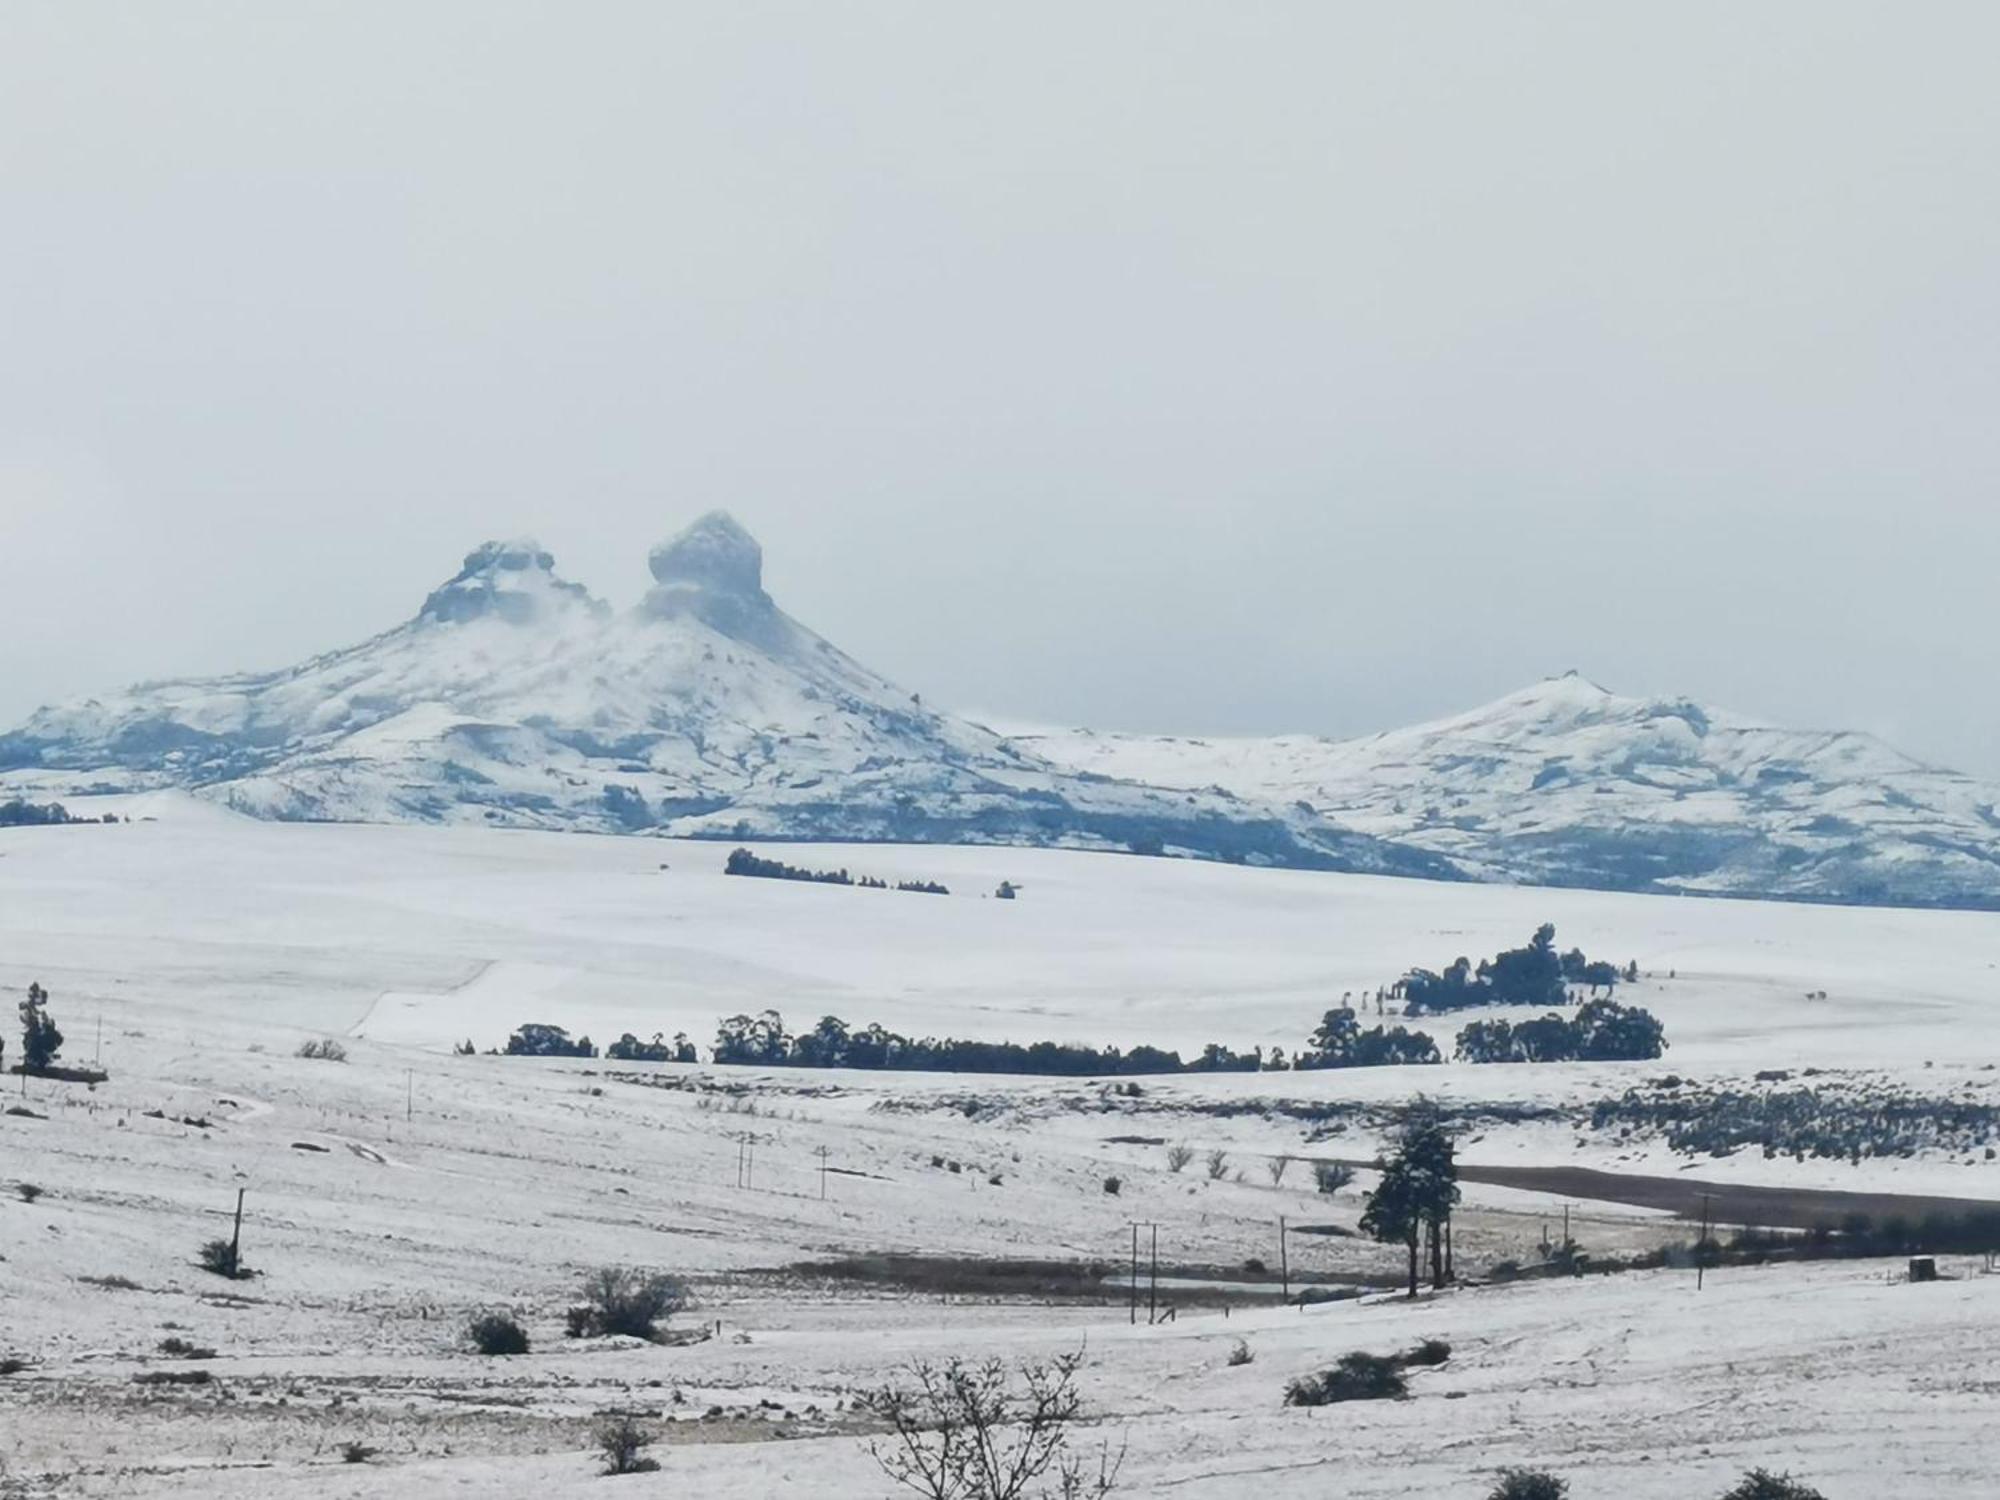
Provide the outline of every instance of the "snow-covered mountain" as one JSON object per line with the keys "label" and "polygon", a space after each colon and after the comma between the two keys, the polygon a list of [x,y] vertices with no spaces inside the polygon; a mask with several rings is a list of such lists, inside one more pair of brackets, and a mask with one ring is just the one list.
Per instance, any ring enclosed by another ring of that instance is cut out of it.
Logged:
{"label": "snow-covered mountain", "polygon": [[927,707],[786,615],[763,588],[761,548],[731,517],[715,512],[649,554],[653,586],[639,606],[620,613],[556,573],[552,556],[530,540],[485,543],[402,624],[366,642],[275,672],[162,682],[40,711],[0,741],[0,795],[56,796],[177,787],[236,811],[276,819],[440,822],[740,838],[1051,844],[1178,853],[1277,864],[1557,885],[1895,904],[2000,907],[2000,789],[1924,765],[1863,734],[1780,730],[1680,700],[1618,697],[1571,673],[1453,718],[1358,739],[1197,739],[1055,730],[1004,735]]}
{"label": "snow-covered mountain", "polygon": [[762,549],[731,517],[715,512],[650,553],[653,587],[637,609],[619,614],[555,572],[552,556],[530,540],[486,543],[403,624],[360,644],[280,671],[143,684],[124,693],[41,710],[0,742],[0,790],[34,795],[179,786],[244,813],[275,819],[442,822],[704,836],[1019,843],[1168,851],[1277,864],[1453,876],[1449,862],[1344,830],[1327,820],[1211,792],[1169,791],[1055,767],[985,729],[934,711],[839,651],[780,610],[762,586]]}
{"label": "snow-covered mountain", "polygon": [[1620,697],[1571,672],[1455,717],[1361,738],[1189,738],[1043,730],[1017,736],[1017,744],[1074,769],[1168,786],[1226,789],[1245,800],[1327,818],[1377,837],[1444,856],[1474,876],[1550,885],[1958,907],[2000,907],[2000,788],[1924,765],[1863,733],[1783,730],[1679,699]]}

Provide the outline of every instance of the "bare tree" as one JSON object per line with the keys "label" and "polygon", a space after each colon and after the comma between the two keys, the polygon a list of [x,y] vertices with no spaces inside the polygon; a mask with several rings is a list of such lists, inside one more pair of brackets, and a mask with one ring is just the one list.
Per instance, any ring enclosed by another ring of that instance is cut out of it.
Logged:
{"label": "bare tree", "polygon": [[1205,1161],[1208,1178],[1213,1181],[1223,1178],[1227,1171],[1228,1155],[1224,1150],[1217,1148],[1206,1154]]}
{"label": "bare tree", "polygon": [[1166,1157],[1167,1165],[1170,1172],[1178,1173],[1184,1169],[1194,1157],[1193,1149],[1182,1143],[1176,1143],[1168,1147]]}
{"label": "bare tree", "polygon": [[1083,1357],[1078,1351],[1022,1366],[1015,1382],[998,1359],[973,1365],[955,1357],[941,1366],[919,1361],[908,1369],[909,1384],[887,1385],[867,1398],[867,1406],[890,1426],[894,1439],[870,1444],[871,1454],[888,1478],[928,1500],[1100,1500],[1114,1489],[1125,1451],[1101,1447],[1094,1463],[1069,1450],[1069,1431],[1081,1418],[1075,1378]]}
{"label": "bare tree", "polygon": [[657,1471],[659,1463],[645,1455],[643,1450],[654,1442],[654,1437],[629,1414],[614,1414],[601,1420],[594,1432],[595,1441],[605,1460],[604,1475],[611,1476]]}
{"label": "bare tree", "polygon": [[1280,1154],[1270,1158],[1267,1168],[1273,1186],[1280,1186],[1294,1158],[1289,1155]]}

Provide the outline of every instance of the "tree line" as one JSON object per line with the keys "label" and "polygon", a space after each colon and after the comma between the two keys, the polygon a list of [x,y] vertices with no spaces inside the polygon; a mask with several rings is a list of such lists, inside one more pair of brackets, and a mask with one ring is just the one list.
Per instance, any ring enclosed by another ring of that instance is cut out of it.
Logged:
{"label": "tree line", "polygon": [[[1439,1064],[1443,1056],[1431,1035],[1395,1025],[1361,1029],[1352,1006],[1330,1009],[1308,1042],[1289,1060],[1282,1048],[1238,1050],[1212,1042],[1190,1059],[1175,1050],[1143,1044],[1128,1049],[1049,1040],[1026,1043],[950,1037],[909,1037],[874,1022],[860,1028],[827,1014],[809,1031],[793,1033],[778,1010],[730,1016],[719,1022],[710,1057],[717,1064],[1079,1077],[1157,1074],[1272,1071]],[[1504,1022],[1475,1022],[1459,1033],[1458,1056],[1473,1062],[1588,1060],[1658,1057],[1666,1045],[1662,1026],[1650,1013],[1605,999],[1587,1003],[1571,1021],[1554,1015],[1511,1028]],[[560,1027],[532,1022],[517,1029],[503,1048],[507,1055],[594,1058],[600,1054],[587,1035],[573,1039]],[[644,1042],[628,1031],[603,1051],[614,1060],[699,1063],[699,1048],[685,1032]]]}
{"label": "tree line", "polygon": [[0,803],[0,827],[23,826],[50,826],[92,823],[117,823],[121,821],[117,814],[107,813],[98,816],[82,816],[71,814],[61,802],[39,804],[17,797]]}
{"label": "tree line", "polygon": [[[739,847],[728,856],[724,869],[725,875],[785,880],[873,889],[890,889],[889,883],[882,879],[865,875],[857,879],[844,868],[827,871],[817,871],[757,855],[748,849]],[[949,889],[939,882],[927,880],[898,881],[893,889],[910,892],[949,895]]]}

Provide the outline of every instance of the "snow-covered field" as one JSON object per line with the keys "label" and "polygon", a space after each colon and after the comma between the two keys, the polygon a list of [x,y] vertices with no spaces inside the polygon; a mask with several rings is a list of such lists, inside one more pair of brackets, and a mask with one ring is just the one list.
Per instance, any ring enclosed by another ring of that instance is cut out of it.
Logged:
{"label": "snow-covered field", "polygon": [[[0,989],[46,984],[73,1063],[100,1057],[113,1078],[94,1090],[32,1079],[0,1122],[0,1355],[29,1362],[0,1381],[0,1495],[530,1495],[887,1496],[852,1398],[914,1358],[1088,1349],[1083,1389],[1102,1434],[1129,1444],[1123,1494],[1482,1496],[1500,1465],[1542,1463],[1571,1477],[1574,1497],[1713,1495],[1752,1463],[1795,1468],[1839,1497],[1985,1493],[2000,1413],[2000,1279],[1953,1261],[1954,1281],[1906,1286],[1886,1261],[1722,1271],[1697,1295],[1689,1273],[1662,1271],[1285,1309],[1198,1307],[1155,1329],[1096,1299],[979,1296],[963,1286],[837,1281],[781,1268],[855,1254],[1121,1262],[1135,1221],[1159,1224],[1163,1262],[1224,1270],[1277,1257],[1277,1222],[1352,1228],[1359,1198],[1317,1196],[1302,1165],[1273,1183],[1274,1156],[1370,1155],[1368,1126],[1309,1142],[1307,1121],[1251,1101],[1394,1103],[1419,1086],[1452,1102],[1580,1105],[1663,1073],[1743,1084],[1770,1068],[2000,1104],[2000,918],[1410,882],[1038,850],[773,845],[789,862],[946,883],[949,897],[723,878],[727,845],[483,830],[254,823],[170,794],[124,810],[157,822],[0,831]],[[1139,1101],[1086,1081],[789,1072],[452,1056],[456,1040],[494,1047],[520,1022],[709,1039],[719,1016],[776,1007],[799,1029],[827,1013],[917,1034],[1294,1049],[1341,994],[1521,942],[1541,920],[1594,956],[1636,960],[1648,977],[1619,995],[1655,1010],[1674,1044],[1664,1063],[1146,1078]],[[676,1323],[721,1334],[680,1348],[564,1341],[561,1314],[584,1270],[610,1262],[691,1275],[701,1305]],[[1846,1165],[1743,1154],[1699,1163],[1700,1178],[2000,1198],[2000,1167],[1976,1153]],[[1432,1334],[1451,1340],[1452,1361],[1413,1380],[1414,1401],[1298,1412],[1278,1404],[1285,1379],[1356,1349],[1390,1351]],[[1681,1171],[1665,1147],[1542,1123],[1482,1130],[1464,1159]],[[1528,1257],[1560,1207],[1536,1193],[1471,1187],[1456,1249],[1465,1270]],[[587,1452],[590,1419],[612,1406],[656,1413],[665,1433],[659,1474],[601,1481]],[[1292,1270],[1311,1277],[1392,1275],[1395,1254],[1345,1235],[1292,1236]],[[1687,1227],[1631,1209],[1576,1204],[1576,1236],[1600,1253],[1685,1238]],[[490,1302],[519,1307],[537,1346],[521,1360],[479,1360],[461,1343],[466,1313]],[[206,1387],[135,1386],[172,1330],[218,1351]],[[191,1259],[243,1189],[248,1284],[205,1276]],[[1223,1177],[1167,1170],[1163,1140],[1229,1153]],[[345,1065],[292,1055],[319,1035],[346,1041]],[[364,1466],[339,1461],[349,1439],[382,1449]]]}

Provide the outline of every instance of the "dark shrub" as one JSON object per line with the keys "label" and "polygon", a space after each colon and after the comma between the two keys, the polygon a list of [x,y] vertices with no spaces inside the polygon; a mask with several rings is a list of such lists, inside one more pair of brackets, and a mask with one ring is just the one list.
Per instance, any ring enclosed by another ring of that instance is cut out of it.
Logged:
{"label": "dark shrub", "polygon": [[1488,1500],[1564,1500],[1568,1493],[1567,1482],[1547,1472],[1521,1469],[1509,1469],[1501,1472],[1499,1481],[1489,1495]]}
{"label": "dark shrub", "polygon": [[1103,1192],[1108,1195],[1118,1195],[1122,1188],[1122,1180],[1119,1176],[1112,1174],[1105,1177],[1102,1184]]}
{"label": "dark shrub", "polygon": [[171,1357],[198,1360],[215,1358],[215,1349],[197,1345],[176,1335],[163,1339],[157,1347],[160,1353]]}
{"label": "dark shrub", "polygon": [[494,1310],[475,1315],[469,1323],[467,1332],[471,1341],[481,1354],[491,1356],[521,1355],[529,1352],[529,1339],[525,1331],[509,1312]]}
{"label": "dark shrub", "polygon": [[211,1273],[230,1279],[246,1279],[253,1273],[240,1262],[238,1250],[232,1241],[218,1238],[207,1242],[201,1247],[198,1258],[200,1266]]}
{"label": "dark shrub", "polygon": [[1440,1365],[1449,1360],[1451,1349],[1447,1341],[1428,1337],[1402,1356],[1401,1362],[1406,1366],[1429,1367]]}
{"label": "dark shrub", "polygon": [[1287,1404],[1298,1406],[1316,1406],[1354,1400],[1392,1399],[1407,1395],[1407,1386],[1396,1359],[1360,1352],[1344,1355],[1333,1369],[1298,1377],[1288,1385],[1285,1398]]}
{"label": "dark shrub", "polygon": [[299,1046],[294,1055],[302,1059],[347,1062],[347,1051],[341,1043],[331,1038],[307,1040]]}
{"label": "dark shrub", "polygon": [[653,1442],[653,1437],[629,1415],[608,1417],[598,1425],[595,1436],[597,1444],[605,1459],[605,1475],[619,1475],[658,1470],[658,1462],[644,1455],[643,1450]]}
{"label": "dark shrub", "polygon": [[0,1358],[0,1376],[9,1376],[19,1373],[29,1367],[27,1361],[17,1357],[10,1357]]}
{"label": "dark shrub", "polygon": [[583,1285],[580,1305],[570,1310],[570,1333],[572,1337],[623,1335],[652,1341],[658,1334],[656,1323],[687,1306],[688,1298],[684,1284],[661,1273],[621,1267],[604,1267],[591,1274]]}
{"label": "dark shrub", "polygon": [[16,1188],[17,1195],[23,1203],[33,1204],[43,1195],[43,1189],[36,1185],[21,1181]]}
{"label": "dark shrub", "polygon": [[1774,1475],[1760,1468],[1746,1474],[1737,1486],[1726,1492],[1720,1500],[1826,1500],[1822,1493],[1793,1479],[1788,1475]]}
{"label": "dark shrub", "polygon": [[352,1464],[365,1463],[380,1450],[356,1440],[344,1443],[340,1448],[343,1463]]}
{"label": "dark shrub", "polygon": [[1353,1169],[1342,1163],[1319,1161],[1313,1163],[1313,1173],[1316,1190],[1323,1194],[1332,1194],[1352,1183],[1354,1176]]}
{"label": "dark shrub", "polygon": [[1253,1361],[1254,1355],[1244,1340],[1238,1339],[1233,1346],[1227,1360],[1227,1364],[1232,1367],[1247,1365]]}
{"label": "dark shrub", "polygon": [[134,1376],[134,1383],[145,1386],[179,1386],[208,1385],[213,1378],[210,1372],[204,1369],[169,1371],[164,1370],[143,1372]]}

